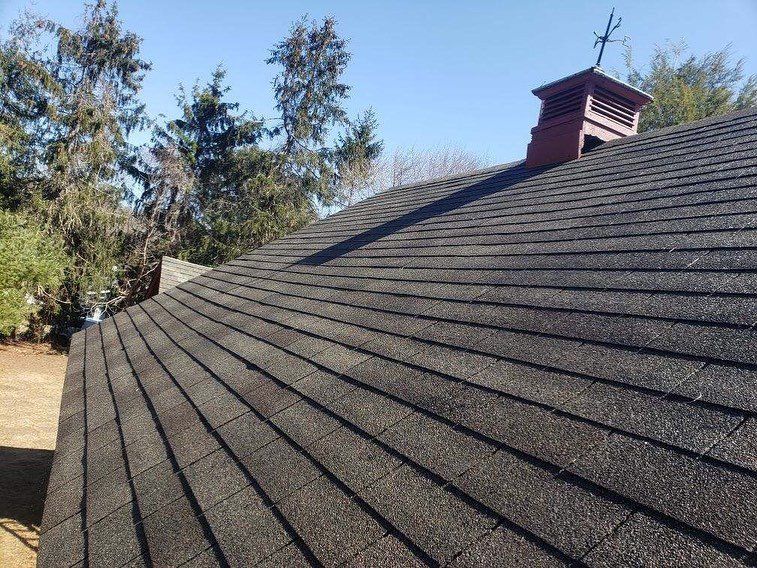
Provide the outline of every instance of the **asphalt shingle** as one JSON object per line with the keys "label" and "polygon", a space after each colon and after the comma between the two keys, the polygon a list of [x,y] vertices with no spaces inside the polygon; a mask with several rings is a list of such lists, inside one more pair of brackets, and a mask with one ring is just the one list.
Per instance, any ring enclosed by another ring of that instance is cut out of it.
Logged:
{"label": "asphalt shingle", "polygon": [[39,568],[86,565],[237,566],[480,566],[645,565],[738,566],[754,562],[757,493],[754,413],[757,408],[757,277],[753,271],[757,256],[757,110],[746,111],[610,142],[569,163],[532,171],[517,163],[389,190],[183,283],[73,337],[40,541]]}
{"label": "asphalt shingle", "polygon": [[197,517],[187,498],[183,496],[143,520],[143,526],[152,560],[155,565],[172,566],[178,565],[194,557],[209,547],[207,524],[204,518]]}
{"label": "asphalt shingle", "polygon": [[555,477],[548,471],[506,452],[499,451],[487,460],[478,464],[459,478],[454,483],[508,520],[523,528],[573,558],[579,558],[599,542],[624,520],[630,511],[622,505]]}
{"label": "asphalt shingle", "polygon": [[725,541],[749,550],[757,544],[757,490],[754,477],[686,456],[680,455],[650,443],[616,435],[603,444],[584,454],[571,465],[569,469],[632,500],[672,517],[692,527],[700,529],[721,538]]}
{"label": "asphalt shingle", "polygon": [[359,493],[365,500],[431,557],[441,564],[448,562],[460,551],[479,538],[496,524],[495,519],[461,501],[409,466],[402,466]]}
{"label": "asphalt shingle", "polygon": [[313,553],[323,565],[332,566],[340,564],[384,535],[384,528],[354,501],[347,496],[323,476],[316,479],[282,501],[280,508],[284,515],[308,544]]}
{"label": "asphalt shingle", "polygon": [[585,563],[593,567],[611,567],[627,565],[652,565],[658,563],[662,557],[667,565],[683,565],[695,567],[715,567],[722,568],[743,566],[739,559],[715,549],[685,533],[677,531],[654,520],[643,514],[637,513],[623,523],[617,531],[588,554],[584,559]]}
{"label": "asphalt shingle", "polygon": [[290,542],[292,538],[261,498],[251,486],[248,486],[205,512],[208,523],[218,541],[226,561],[232,566],[247,566],[252,565],[270,556]]}

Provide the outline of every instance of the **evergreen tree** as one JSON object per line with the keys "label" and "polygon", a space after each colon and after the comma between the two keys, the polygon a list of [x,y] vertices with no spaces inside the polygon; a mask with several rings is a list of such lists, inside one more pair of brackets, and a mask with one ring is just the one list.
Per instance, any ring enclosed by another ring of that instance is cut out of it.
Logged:
{"label": "evergreen tree", "polygon": [[[214,266],[299,228],[313,219],[321,205],[342,201],[343,192],[361,183],[383,146],[375,137],[376,119],[370,111],[351,124],[342,105],[350,88],[340,80],[350,57],[331,17],[318,24],[303,19],[294,25],[289,36],[273,48],[268,63],[282,65],[273,87],[281,124],[271,127],[229,100],[224,71],[217,68],[209,83],[178,94],[179,116],[155,128],[152,142],[142,150],[129,145],[129,135],[148,122],[138,95],[149,64],[140,57],[141,39],[122,27],[115,4],[102,0],[87,6],[81,28],[74,30],[30,16],[24,17],[0,43],[0,208],[40,222],[39,238],[62,244],[68,259],[60,290],[45,294],[47,318],[61,309],[61,327],[77,323],[92,293],[99,298],[104,290],[114,310],[141,299],[160,256],[167,254]],[[135,185],[142,190],[138,196],[131,193]],[[335,140],[333,131],[345,129]]]}
{"label": "evergreen tree", "polygon": [[41,33],[41,29],[28,13],[13,24],[9,34],[0,44],[0,206],[17,210],[29,203],[31,186],[41,179],[39,166],[44,148],[44,125],[51,117],[50,97],[57,92],[57,84],[49,71],[44,53],[34,47]]}
{"label": "evergreen tree", "polygon": [[[146,171],[147,186],[137,208],[142,225],[142,256],[141,273],[149,272],[163,254],[169,254],[202,264],[217,265],[300,227],[311,219],[310,203],[301,192],[291,191],[281,179],[278,153],[261,147],[260,140],[271,135],[261,121],[239,110],[239,103],[227,101],[229,88],[224,85],[225,71],[219,66],[206,86],[196,85],[189,94],[180,88],[177,100],[182,115],[155,130]],[[133,276],[140,279],[140,272]]]}
{"label": "evergreen tree", "polygon": [[689,54],[685,43],[681,42],[656,48],[647,70],[640,70],[634,66],[630,49],[626,53],[626,65],[628,73],[628,82],[654,96],[654,101],[643,109],[640,117],[639,128],[641,132],[693,121],[710,116],[714,116],[757,105],[757,75],[744,76],[743,59],[733,62],[730,45],[722,49],[699,57]]}
{"label": "evergreen tree", "polygon": [[70,261],[63,285],[51,298],[46,311],[53,313],[63,306],[61,323],[78,320],[82,308],[91,292],[110,291],[117,302],[121,295],[119,278],[124,258],[124,246],[131,222],[130,212],[124,200],[130,196],[125,173],[135,159],[135,150],[127,142],[128,134],[144,123],[145,115],[137,98],[148,63],[139,58],[140,39],[134,34],[124,31],[115,6],[100,0],[95,4],[86,6],[82,27],[75,31],[27,13],[13,28],[0,47],[0,186],[3,206],[25,212],[43,221],[49,238],[61,238]]}
{"label": "evergreen tree", "polygon": [[0,337],[14,333],[18,328],[27,323],[30,316],[36,311],[47,294],[54,293],[63,280],[67,260],[60,240],[50,237],[42,227],[27,215],[0,210]]}
{"label": "evergreen tree", "polygon": [[366,196],[366,192],[374,187],[375,178],[378,172],[378,160],[383,150],[383,141],[377,139],[378,122],[372,109],[368,109],[363,115],[358,115],[357,119],[350,123],[345,133],[339,135],[333,154],[333,158],[336,169],[336,190],[335,200],[338,205],[343,206],[352,204]]}
{"label": "evergreen tree", "polygon": [[186,240],[190,234],[194,235],[200,229],[194,224],[201,223],[204,211],[210,204],[234,191],[232,168],[236,150],[258,143],[264,131],[261,122],[237,112],[239,105],[224,100],[229,88],[224,85],[225,72],[220,66],[214,71],[210,82],[203,86],[196,84],[189,94],[180,86],[177,98],[181,116],[155,128],[150,149],[150,160],[147,165],[147,182],[137,208],[144,214],[157,216],[158,222],[166,228],[171,237],[167,244],[175,252],[185,250],[191,244]]}
{"label": "evergreen tree", "polygon": [[[219,66],[206,86],[196,86],[189,95],[181,88],[177,99],[182,116],[156,129],[145,174],[146,188],[137,208],[144,238],[135,249],[141,251],[133,279],[142,281],[163,254],[172,254],[201,264],[218,265],[301,227],[314,218],[318,206],[340,201],[339,194],[358,184],[358,175],[365,175],[383,147],[375,138],[377,122],[371,110],[350,125],[341,104],[350,88],[339,80],[350,57],[344,40],[337,35],[333,18],[326,18],[320,26],[303,19],[294,25],[288,37],[275,46],[267,63],[281,65],[281,71],[274,81],[274,93],[281,116],[278,125],[270,129],[251,114],[240,112],[238,103],[227,102],[229,88],[224,86],[225,72]],[[333,148],[329,146],[331,127],[348,126]]]}
{"label": "evergreen tree", "polygon": [[129,186],[124,172],[134,160],[134,150],[127,141],[128,134],[145,122],[143,106],[137,98],[145,72],[151,65],[139,58],[140,38],[123,30],[115,5],[108,6],[104,0],[100,0],[86,9],[82,28],[74,31],[48,22],[48,27],[57,37],[55,57],[49,64],[57,88],[54,113],[44,164],[48,175],[40,189],[41,204],[50,225],[62,235],[71,259],[71,269],[59,299],[67,309],[64,315],[71,320],[77,318],[90,293],[98,297],[105,291],[109,291],[115,304],[122,299],[120,278],[123,265],[125,244],[130,227],[130,213],[124,202],[129,196]]}
{"label": "evergreen tree", "polygon": [[336,34],[336,20],[326,17],[320,26],[304,17],[293,26],[288,37],[274,47],[266,63],[282,66],[273,83],[276,107],[281,113],[281,127],[273,133],[283,133],[284,138],[281,148],[281,169],[286,182],[317,204],[330,205],[335,196],[334,171],[330,158],[331,152],[326,146],[331,127],[345,124],[348,117],[342,105],[351,88],[340,80],[352,55],[346,50],[346,42]]}

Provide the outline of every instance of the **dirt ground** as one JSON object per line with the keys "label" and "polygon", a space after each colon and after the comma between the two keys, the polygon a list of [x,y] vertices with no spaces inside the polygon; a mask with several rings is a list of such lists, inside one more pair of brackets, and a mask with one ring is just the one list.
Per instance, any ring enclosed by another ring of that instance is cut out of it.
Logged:
{"label": "dirt ground", "polygon": [[41,520],[45,492],[55,446],[59,408],[67,357],[44,346],[26,344],[0,345],[0,567],[35,567],[39,527]]}

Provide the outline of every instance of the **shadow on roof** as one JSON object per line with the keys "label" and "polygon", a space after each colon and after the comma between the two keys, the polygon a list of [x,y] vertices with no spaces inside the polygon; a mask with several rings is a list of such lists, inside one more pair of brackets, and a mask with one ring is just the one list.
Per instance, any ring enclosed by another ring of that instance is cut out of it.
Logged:
{"label": "shadow on roof", "polygon": [[295,264],[319,265],[340,257],[375,241],[433,217],[445,214],[487,196],[504,191],[513,185],[545,171],[545,168],[529,169],[521,162],[509,168],[497,172],[486,178],[402,215],[310,255],[300,260]]}

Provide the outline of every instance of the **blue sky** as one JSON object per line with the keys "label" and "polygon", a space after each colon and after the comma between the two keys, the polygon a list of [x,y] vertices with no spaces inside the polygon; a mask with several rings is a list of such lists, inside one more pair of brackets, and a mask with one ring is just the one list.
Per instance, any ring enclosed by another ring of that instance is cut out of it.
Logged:
{"label": "blue sky", "polygon": [[[145,82],[143,96],[151,114],[175,114],[174,92],[178,83],[192,84],[197,77],[206,78],[219,61],[226,66],[233,97],[258,115],[273,116],[270,82],[276,70],[263,62],[271,46],[285,35],[293,21],[306,13],[315,18],[333,14],[339,21],[339,32],[349,39],[353,58],[345,80],[354,87],[347,105],[352,115],[372,105],[380,119],[380,133],[390,150],[397,146],[423,148],[449,143],[483,155],[497,163],[522,158],[538,113],[538,101],[529,91],[538,85],[590,66],[595,60],[592,31],[603,31],[611,6],[623,17],[621,35],[629,35],[638,61],[645,61],[656,43],[685,38],[694,52],[701,53],[732,43],[735,54],[747,57],[746,72],[757,73],[757,0],[681,1],[564,1],[496,2],[447,0],[421,1],[313,1],[277,0],[260,1],[122,0],[119,4],[125,26],[144,38],[143,55],[154,64]],[[32,5],[38,12],[73,26],[83,11],[80,0],[38,0]],[[0,24],[6,25],[28,2],[21,0],[0,0]],[[602,63],[606,70],[622,69],[621,47],[610,45]]]}

